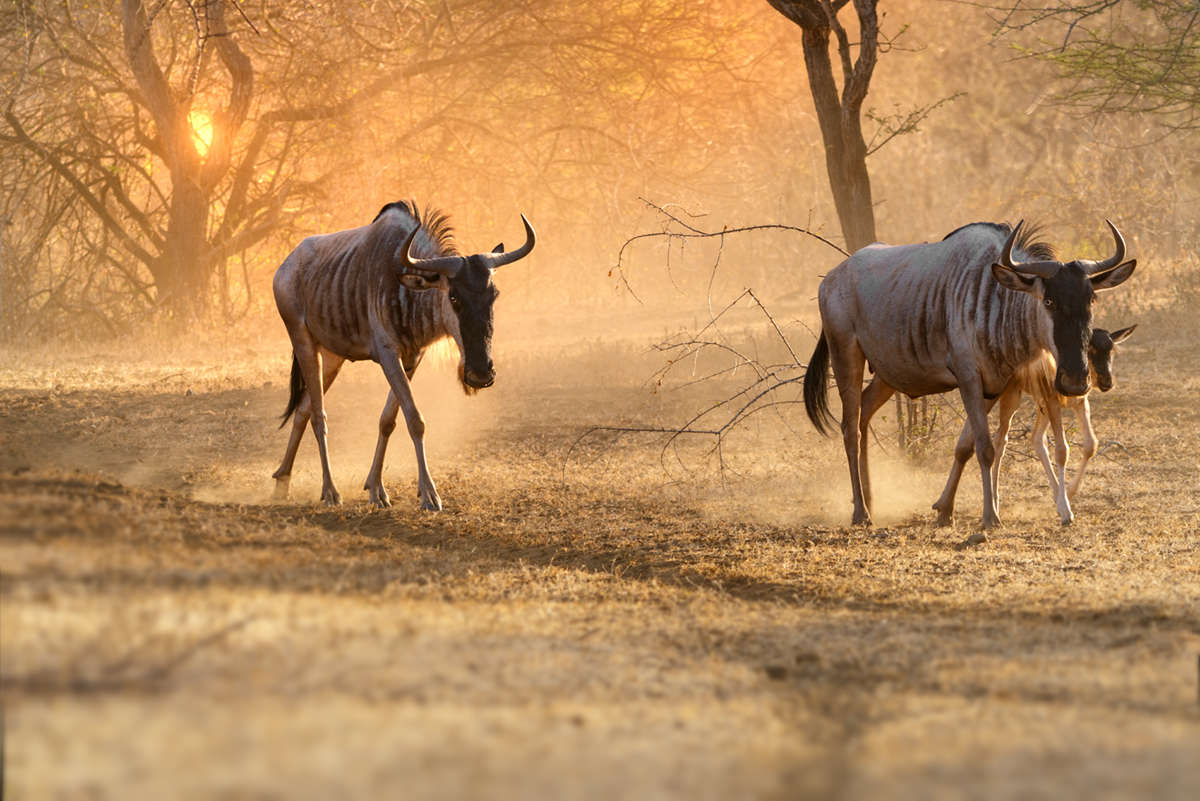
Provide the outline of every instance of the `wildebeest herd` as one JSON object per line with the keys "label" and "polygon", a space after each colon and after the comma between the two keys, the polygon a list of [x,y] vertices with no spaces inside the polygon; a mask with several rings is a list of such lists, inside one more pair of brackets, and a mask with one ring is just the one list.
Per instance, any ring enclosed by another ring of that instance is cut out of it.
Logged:
{"label": "wildebeest herd", "polygon": [[[967,417],[944,493],[934,505],[939,525],[950,525],[959,478],[973,452],[982,473],[984,529],[998,526],[999,467],[1011,418],[1023,394],[1031,395],[1039,407],[1033,435],[1064,525],[1074,520],[1070,505],[1095,447],[1087,395],[1093,383],[1105,392],[1112,387],[1112,351],[1136,326],[1110,332],[1092,327],[1095,295],[1125,283],[1136,267],[1116,226],[1109,222],[1116,253],[1102,261],[1058,261],[1053,246],[1036,240],[1037,227],[977,222],[960,228],[935,243],[895,246],[877,243],[857,251],[828,273],[818,288],[822,330],[804,377],[804,400],[810,421],[826,435],[835,423],[828,400],[830,366],[841,401],[841,430],[850,471],[854,524],[870,524],[871,493],[867,457],[867,432],[872,417],[896,391],[914,398],[958,389]],[[441,338],[452,337],[460,349],[459,380],[467,394],[491,385],[496,377],[491,355],[496,269],[529,255],[537,240],[525,216],[526,243],[516,250],[461,256],[445,213],[401,201],[384,207],[369,226],[304,239],[274,275],[274,295],[294,350],[289,403],[283,417],[295,419],[282,464],[276,472],[276,499],[285,499],[298,446],[310,419],[323,466],[322,500],[329,505],[342,502],[331,476],[323,395],[346,360],[376,360],[391,387],[379,425],[379,439],[364,489],[377,506],[391,505],[382,480],[384,453],[401,409],[415,447],[421,508],[437,512],[442,506],[424,456],[424,424],[409,383],[427,348]],[[1084,459],[1069,485],[1066,478],[1067,446],[1061,419],[1062,409],[1076,409],[1083,433]],[[1056,461],[1052,466],[1045,442],[1047,427],[1054,433]],[[998,402],[1000,422],[993,439],[987,415]],[[864,390],[865,370],[875,375]]]}

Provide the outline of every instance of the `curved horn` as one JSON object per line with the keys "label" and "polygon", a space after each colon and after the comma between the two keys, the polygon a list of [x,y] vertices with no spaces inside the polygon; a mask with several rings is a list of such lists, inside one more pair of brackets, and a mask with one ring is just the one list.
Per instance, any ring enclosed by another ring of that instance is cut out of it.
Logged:
{"label": "curved horn", "polygon": [[1023,218],[1012,230],[1003,247],[1000,262],[1002,266],[1024,274],[1035,275],[1047,279],[1053,277],[1058,271],[1061,266],[1057,261],[1043,261],[1024,263],[1013,263],[1012,258],[1012,251],[1020,230],[1024,222]]}
{"label": "curved horn", "polygon": [[1087,271],[1089,275],[1105,272],[1114,268],[1120,265],[1124,259],[1126,254],[1126,245],[1124,239],[1115,225],[1110,221],[1106,219],[1106,222],[1110,228],[1113,234],[1116,246],[1116,251],[1114,255],[1107,260],[1096,262],[1091,262],[1087,267]]}
{"label": "curved horn", "polygon": [[429,259],[413,259],[411,255],[411,247],[417,233],[420,230],[418,226],[411,231],[398,252],[398,256],[402,267],[405,271],[412,270],[422,272],[430,272],[442,274],[448,278],[454,278],[462,268],[464,261],[461,257],[441,257]]}
{"label": "curved horn", "polygon": [[527,218],[522,213],[521,217],[526,233],[526,242],[519,248],[513,251],[491,256],[491,265],[493,269],[512,263],[525,257],[531,252],[536,243],[536,233]]}
{"label": "curved horn", "polygon": [[1018,266],[1012,262],[1012,250],[1019,232],[1024,222],[1023,218],[1011,231],[1003,247],[1001,255],[1001,265],[1009,269],[1018,269]]}

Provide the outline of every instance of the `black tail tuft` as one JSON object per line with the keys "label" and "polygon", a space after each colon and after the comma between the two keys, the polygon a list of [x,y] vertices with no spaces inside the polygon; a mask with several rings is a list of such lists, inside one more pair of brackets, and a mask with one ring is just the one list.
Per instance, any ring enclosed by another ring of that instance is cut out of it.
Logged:
{"label": "black tail tuft", "polygon": [[804,399],[807,413],[811,422],[822,435],[827,436],[831,434],[836,422],[829,408],[828,401],[828,372],[830,360],[830,354],[826,336],[823,329],[806,371],[804,382]]}
{"label": "black tail tuft", "polygon": [[290,395],[288,404],[282,416],[281,429],[285,426],[301,402],[306,391],[306,383],[297,358],[293,353],[293,360],[290,383]]}

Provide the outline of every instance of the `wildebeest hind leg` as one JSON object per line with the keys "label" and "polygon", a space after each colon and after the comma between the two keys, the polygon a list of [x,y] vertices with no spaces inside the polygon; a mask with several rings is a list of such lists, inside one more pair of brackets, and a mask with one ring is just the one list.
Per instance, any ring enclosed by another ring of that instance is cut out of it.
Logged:
{"label": "wildebeest hind leg", "polygon": [[383,485],[382,478],[384,460],[390,436],[395,428],[400,405],[394,391],[390,391],[379,422],[379,436],[373,462],[364,487],[369,493],[369,499],[371,503],[383,508],[391,506],[390,498]]}
{"label": "wildebeest hind leg", "polygon": [[983,503],[982,524],[985,529],[991,529],[1001,525],[995,501],[992,483],[992,467],[995,457],[995,448],[991,440],[988,418],[989,404],[984,397],[981,378],[976,370],[970,365],[954,373],[959,382],[959,389],[974,440],[976,455],[982,473]]}
{"label": "wildebeest hind leg", "polygon": [[941,497],[934,503],[932,508],[938,512],[937,527],[947,527],[953,524],[953,517],[957,488],[966,465],[975,451],[974,437],[969,420],[964,425],[954,452],[954,461]]}
{"label": "wildebeest hind leg", "polygon": [[865,356],[856,339],[840,341],[832,332],[827,330],[832,368],[842,404],[841,428],[850,471],[854,508],[852,520],[853,524],[871,525],[871,517],[864,499],[859,458],[859,420],[862,407],[862,384],[865,366]]}
{"label": "wildebeest hind leg", "polygon": [[290,479],[298,449],[310,417],[310,404],[306,394],[294,411],[293,423],[285,453],[281,465],[272,476],[276,481],[273,496],[274,502],[282,502],[287,500],[289,496]]}
{"label": "wildebeest hind leg", "polygon": [[[277,480],[273,495],[273,501],[280,502],[288,500],[290,480],[299,446],[311,416],[311,396],[307,391],[296,407],[293,418],[293,425],[284,457],[280,466],[272,476]],[[318,351],[322,356],[321,362],[323,391],[327,391],[339,372],[345,360],[318,347]]]}
{"label": "wildebeest hind leg", "polygon": [[965,465],[973,454],[975,449],[973,436],[969,422],[964,425],[958,441],[955,448],[953,464],[941,497],[934,503],[932,508],[938,512],[937,526],[944,527],[952,525],[956,493]]}
{"label": "wildebeest hind leg", "polygon": [[859,420],[860,462],[860,477],[864,502],[869,511],[872,507],[872,497],[869,472],[868,451],[870,422],[874,415],[894,395],[895,390],[876,375],[862,395],[862,405]]}
{"label": "wildebeest hind leg", "polygon": [[325,377],[323,366],[331,371],[330,382],[344,361],[315,345],[304,347],[309,343],[297,343],[293,336],[293,343],[296,348],[296,355],[306,382],[310,408],[310,420],[315,438],[317,442],[323,476],[321,500],[328,505],[341,505],[341,496],[334,483],[328,451],[327,434],[328,430],[327,417],[323,400]]}

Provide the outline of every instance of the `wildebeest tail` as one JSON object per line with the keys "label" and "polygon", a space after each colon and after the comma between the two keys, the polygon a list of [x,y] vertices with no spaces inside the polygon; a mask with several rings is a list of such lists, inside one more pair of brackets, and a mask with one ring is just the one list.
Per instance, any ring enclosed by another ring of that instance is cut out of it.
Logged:
{"label": "wildebeest tail", "polygon": [[836,422],[829,408],[828,401],[828,373],[830,361],[830,353],[826,336],[822,330],[819,340],[811,357],[805,374],[803,391],[806,410],[809,418],[815,427],[822,435],[829,436]]}
{"label": "wildebeest tail", "polygon": [[288,404],[282,416],[281,428],[287,423],[302,400],[306,391],[306,383],[297,358],[293,353],[293,360],[290,383],[290,395]]}

